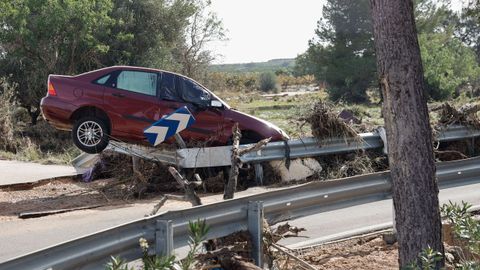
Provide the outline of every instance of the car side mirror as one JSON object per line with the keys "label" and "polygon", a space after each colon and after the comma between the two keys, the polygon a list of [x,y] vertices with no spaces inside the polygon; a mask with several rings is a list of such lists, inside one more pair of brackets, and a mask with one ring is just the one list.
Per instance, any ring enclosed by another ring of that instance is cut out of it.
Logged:
{"label": "car side mirror", "polygon": [[211,100],[210,102],[210,106],[213,107],[218,108],[222,108],[223,106],[223,105],[220,101],[216,100]]}

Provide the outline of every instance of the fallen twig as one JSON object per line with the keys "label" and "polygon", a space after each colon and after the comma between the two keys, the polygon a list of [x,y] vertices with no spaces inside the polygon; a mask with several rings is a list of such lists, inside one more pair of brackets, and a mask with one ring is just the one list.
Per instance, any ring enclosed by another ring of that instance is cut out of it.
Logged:
{"label": "fallen twig", "polygon": [[194,184],[190,183],[188,180],[184,179],[182,175],[173,167],[169,167],[168,169],[179,185],[184,189],[185,193],[185,197],[191,202],[193,206],[202,205],[201,200],[194,190]]}
{"label": "fallen twig", "polygon": [[298,262],[302,268],[310,270],[316,270],[316,268],[310,264],[298,257],[293,254],[294,253],[288,252],[291,251],[291,250],[284,246],[279,245],[275,243],[270,244],[276,249],[291,258]]}
{"label": "fallen twig", "polygon": [[164,194],[158,203],[154,205],[153,210],[150,212],[151,213],[144,216],[146,217],[155,215],[166,202],[169,199],[183,201],[190,201],[184,195],[180,195]]}

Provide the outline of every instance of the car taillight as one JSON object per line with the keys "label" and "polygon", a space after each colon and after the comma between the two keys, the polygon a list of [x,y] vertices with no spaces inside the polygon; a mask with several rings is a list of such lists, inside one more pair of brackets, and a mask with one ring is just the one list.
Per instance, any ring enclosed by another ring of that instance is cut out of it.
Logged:
{"label": "car taillight", "polygon": [[52,96],[56,96],[57,94],[55,89],[52,83],[50,82],[48,82],[48,95]]}

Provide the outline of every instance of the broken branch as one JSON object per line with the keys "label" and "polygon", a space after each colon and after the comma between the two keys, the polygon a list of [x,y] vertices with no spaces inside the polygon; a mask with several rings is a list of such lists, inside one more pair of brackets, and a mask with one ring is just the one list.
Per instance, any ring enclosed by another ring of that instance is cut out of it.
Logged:
{"label": "broken branch", "polygon": [[284,254],[298,262],[301,266],[302,268],[310,270],[316,270],[316,268],[310,264],[296,256],[288,251],[287,252],[288,248],[279,245],[275,243],[270,244],[276,249],[282,253],[284,253]]}
{"label": "broken branch", "polygon": [[184,179],[182,175],[173,167],[169,167],[168,169],[179,185],[184,189],[186,198],[191,202],[193,206],[202,205],[201,200],[194,190],[194,184],[191,184],[188,180]]}

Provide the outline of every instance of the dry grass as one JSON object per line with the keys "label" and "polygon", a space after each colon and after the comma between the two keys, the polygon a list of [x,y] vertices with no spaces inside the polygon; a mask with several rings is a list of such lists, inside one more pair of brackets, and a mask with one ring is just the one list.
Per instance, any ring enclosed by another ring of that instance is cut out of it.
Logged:
{"label": "dry grass", "polygon": [[456,124],[460,125],[471,126],[475,128],[480,128],[480,121],[477,113],[480,109],[480,105],[478,104],[467,103],[463,105],[458,109],[446,102],[446,103],[440,105],[431,109],[431,111],[438,111],[438,120],[437,125],[440,127],[445,127]]}
{"label": "dry grass", "polygon": [[310,124],[313,136],[319,140],[334,138],[348,138],[357,137],[358,135],[355,131],[351,126],[347,124],[334,113],[333,107],[329,104],[323,101],[319,101],[313,105],[312,110],[305,115],[305,116],[301,118],[304,122]]}
{"label": "dry grass", "polygon": [[13,119],[14,109],[13,100],[14,94],[13,89],[4,79],[0,79],[0,89],[4,90],[0,94],[0,134],[3,134],[0,137],[0,150],[11,152],[16,152],[19,146],[14,138],[14,123]]}

